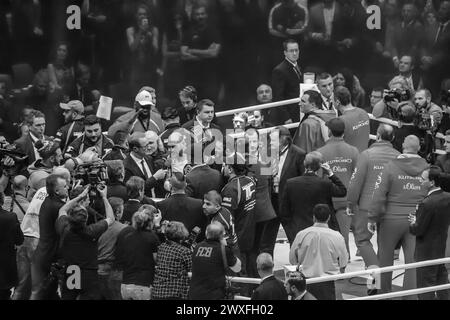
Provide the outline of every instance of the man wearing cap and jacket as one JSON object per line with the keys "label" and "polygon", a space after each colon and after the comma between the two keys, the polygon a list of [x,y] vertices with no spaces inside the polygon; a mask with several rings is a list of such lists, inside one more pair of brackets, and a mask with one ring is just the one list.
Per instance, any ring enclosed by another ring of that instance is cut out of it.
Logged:
{"label": "man wearing cap and jacket", "polygon": [[76,139],[83,135],[84,129],[84,106],[82,102],[77,100],[74,100],[67,103],[60,103],[60,107],[63,111],[64,118],[66,124],[58,130],[56,135],[55,142],[59,144],[63,155],[64,155],[68,146]]}
{"label": "man wearing cap and jacket", "polygon": [[153,131],[157,133],[158,135],[162,133],[164,128],[162,120],[160,115],[151,109],[155,106],[151,93],[147,90],[143,90],[136,95],[134,106],[135,110],[129,112],[119,117],[113,125],[109,128],[108,135],[113,136],[118,131],[127,131],[131,134],[135,132],[142,132]]}

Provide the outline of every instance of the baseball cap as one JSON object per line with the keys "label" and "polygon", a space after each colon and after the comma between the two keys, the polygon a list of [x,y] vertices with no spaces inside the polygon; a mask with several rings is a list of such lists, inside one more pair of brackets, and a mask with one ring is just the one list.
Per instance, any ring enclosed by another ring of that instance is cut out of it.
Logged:
{"label": "baseball cap", "polygon": [[75,111],[80,114],[84,113],[84,106],[82,102],[78,100],[73,100],[66,103],[60,103],[60,108],[62,108],[64,110],[71,110]]}
{"label": "baseball cap", "polygon": [[141,105],[144,106],[149,105],[154,106],[151,93],[145,90],[142,90],[144,91],[139,92],[136,97],[135,100],[137,102]]}
{"label": "baseball cap", "polygon": [[327,127],[333,132],[345,132],[345,124],[343,120],[338,118],[333,118],[326,123]]}

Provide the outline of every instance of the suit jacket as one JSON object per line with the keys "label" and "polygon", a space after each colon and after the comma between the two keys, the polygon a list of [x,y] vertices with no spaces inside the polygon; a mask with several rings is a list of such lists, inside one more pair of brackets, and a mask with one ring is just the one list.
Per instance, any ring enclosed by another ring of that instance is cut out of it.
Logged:
{"label": "suit jacket", "polygon": [[129,200],[128,199],[127,190],[125,185],[121,182],[114,182],[108,184],[107,192],[107,196],[108,198],[113,197],[117,197],[122,199],[125,201]]}
{"label": "suit jacket", "polygon": [[25,154],[29,157],[28,160],[28,164],[34,163],[36,160],[34,149],[34,143],[29,133],[28,135],[24,136],[23,136],[15,141],[13,142],[16,146],[16,150]]}
{"label": "suit jacket", "polygon": [[431,260],[445,257],[446,245],[448,230],[450,223],[450,194],[439,190],[426,197],[419,206],[416,215],[416,223],[410,226],[410,230],[412,234],[416,235],[416,242],[415,257],[416,261]]}
{"label": "suit jacket", "polygon": [[332,199],[334,197],[345,197],[347,192],[345,185],[339,179],[335,174],[329,178],[322,178],[313,173],[307,173],[303,176],[290,179],[287,182],[285,191],[282,195],[280,218],[284,219],[288,228],[286,233],[290,242],[294,240],[297,233],[302,230],[307,228],[313,225],[313,208],[318,204],[328,204],[333,213],[329,223],[330,229],[339,230],[334,213],[334,209]]}
{"label": "suit jacket", "polygon": [[203,201],[198,199],[191,198],[184,194],[175,194],[162,201],[157,203],[157,207],[161,210],[162,216],[162,220],[175,221],[183,222],[189,233],[196,226],[200,228],[201,232],[198,240],[203,239],[207,223],[207,219],[203,212]]}
{"label": "suit jacket", "polygon": [[[278,101],[291,99],[298,98],[300,94],[300,83],[302,83],[302,76],[300,71],[299,74],[296,73],[292,64],[285,59],[279,65],[275,67],[272,73],[272,78],[273,100]],[[289,117],[295,122],[299,122],[300,113],[299,109],[298,104],[294,104],[282,108],[287,112]],[[287,119],[282,119],[284,124]]]}
{"label": "suit jacket", "polygon": [[16,252],[15,245],[20,245],[24,242],[24,237],[20,227],[20,224],[17,218],[16,214],[8,212],[0,208],[0,289],[9,289],[13,287],[17,284],[17,275]]}
{"label": "suit jacket", "polygon": [[145,197],[143,197],[145,198],[141,201],[135,199],[126,201],[124,205],[124,209],[123,214],[121,220],[122,223],[126,223],[131,225],[131,221],[132,217],[139,209],[142,205],[147,204],[152,205],[156,207],[155,203],[151,198]]}
{"label": "suit jacket", "polygon": [[223,188],[224,184],[223,178],[220,172],[214,169],[207,165],[201,165],[193,168],[186,176],[187,186],[186,190],[186,194],[190,197],[203,200],[204,194],[212,190],[216,190],[218,193]]}
{"label": "suit jacket", "polygon": [[153,197],[152,196],[151,188],[155,190],[155,196],[159,198],[164,198],[165,194],[164,186],[164,182],[161,180],[157,180],[152,176],[161,168],[158,168],[151,157],[144,157],[144,161],[145,160],[149,168],[152,175],[149,179],[146,179],[141,169],[135,162],[131,157],[131,155],[127,155],[123,163],[124,163],[125,173],[125,177],[124,182],[126,183],[132,176],[136,176],[141,178],[146,181],[145,186],[145,195],[149,197]]}
{"label": "suit jacket", "polygon": [[[292,144],[289,148],[287,156],[281,172],[279,187],[279,196],[283,195],[285,191],[286,183],[289,179],[300,176],[304,173],[305,169],[304,168],[304,161],[306,153],[300,148]],[[281,203],[281,198],[279,198],[279,206]]]}
{"label": "suit jacket", "polygon": [[[310,33],[325,33],[326,31],[323,10],[324,10],[324,6],[322,2],[312,5],[309,11],[309,24],[308,28]],[[343,38],[343,29],[346,17],[343,15],[343,11],[341,5],[336,0],[334,16],[332,26],[331,41],[342,40]]]}
{"label": "suit jacket", "polygon": [[273,275],[262,281],[260,285],[254,291],[252,296],[252,300],[288,300],[288,296],[285,288],[283,282],[279,280]]}

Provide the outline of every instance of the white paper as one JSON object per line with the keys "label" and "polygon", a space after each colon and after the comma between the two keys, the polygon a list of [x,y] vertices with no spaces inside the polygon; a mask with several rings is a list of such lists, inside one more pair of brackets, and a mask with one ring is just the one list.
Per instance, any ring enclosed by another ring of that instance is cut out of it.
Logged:
{"label": "white paper", "polygon": [[103,96],[101,96],[99,102],[98,111],[97,109],[97,114],[96,114],[98,118],[107,119],[105,120],[110,120],[111,116],[113,99],[109,97]]}

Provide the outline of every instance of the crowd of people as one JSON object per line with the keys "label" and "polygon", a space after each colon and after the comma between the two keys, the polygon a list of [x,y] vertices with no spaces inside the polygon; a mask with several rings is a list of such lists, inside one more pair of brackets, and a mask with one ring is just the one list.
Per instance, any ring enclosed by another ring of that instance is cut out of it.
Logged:
{"label": "crowd of people", "polygon": [[[236,293],[256,299],[331,300],[337,299],[334,281],[306,285],[306,279],[344,272],[350,258],[349,233],[353,232],[358,252],[368,269],[393,265],[395,249],[402,248],[406,263],[445,257],[450,221],[450,66],[450,1],[363,0],[255,1],[81,1],[83,29],[69,32],[49,18],[64,7],[65,1],[9,1],[0,6],[0,71],[7,73],[0,76],[0,204],[0,299],[31,300],[77,299],[132,300],[224,299]],[[440,265],[405,271],[403,289],[449,283],[445,265]],[[299,269],[288,275],[284,284],[273,275],[274,251],[281,225],[290,245],[289,261]],[[299,104],[236,113],[233,117],[216,117],[216,112],[253,101],[258,105],[301,97]],[[366,30],[366,7],[373,4],[382,6],[382,30]],[[225,276],[261,277],[261,286],[229,286]],[[104,119],[97,113],[101,95],[113,96],[112,119]],[[392,292],[392,273],[383,273],[378,287],[367,294]],[[37,74],[24,80],[17,64],[25,62]],[[420,299],[449,299],[448,291],[418,295]],[[299,85],[312,77],[314,86],[302,92]],[[57,43],[50,61],[46,61],[49,43]],[[389,118],[392,125],[371,120],[369,112],[376,118]],[[377,232],[378,253],[374,249],[370,239]],[[291,131],[284,125],[298,123]]]}

